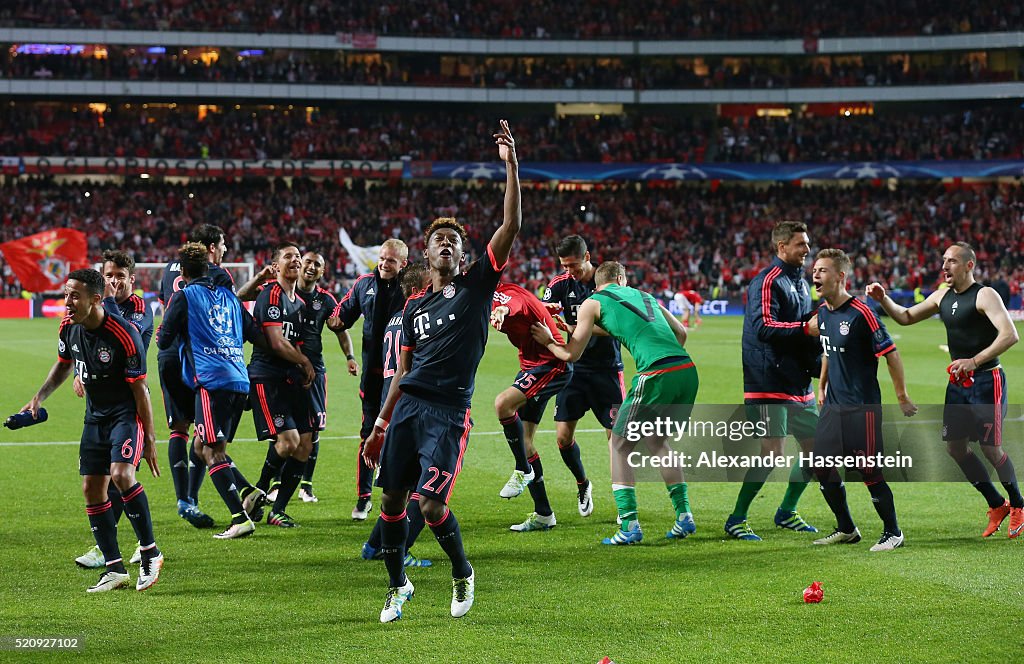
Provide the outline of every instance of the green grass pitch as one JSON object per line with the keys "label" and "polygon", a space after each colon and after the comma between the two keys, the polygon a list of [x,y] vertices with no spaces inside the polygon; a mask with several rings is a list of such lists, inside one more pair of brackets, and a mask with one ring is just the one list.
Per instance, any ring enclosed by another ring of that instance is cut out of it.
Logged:
{"label": "green grass pitch", "polygon": [[[19,431],[0,430],[0,491],[4,513],[0,551],[0,636],[82,636],[88,661],[401,662],[595,662],[608,655],[617,662],[738,661],[1011,661],[1020,657],[1023,595],[1020,569],[1024,541],[980,537],[985,509],[982,498],[966,484],[894,484],[894,493],[908,545],[888,555],[867,552],[881,528],[863,485],[850,485],[850,504],[867,541],[856,546],[817,549],[808,535],[775,530],[770,522],[785,485],[770,482],[751,508],[751,525],[767,539],[762,543],[725,541],[722,527],[739,485],[691,484],[697,534],[680,543],[661,538],[673,518],[663,486],[643,483],[637,491],[647,538],[642,545],[620,549],[598,544],[615,526],[605,439],[590,415],[579,438],[586,466],[595,483],[596,513],[586,520],[576,514],[574,482],[556,452],[549,411],[538,442],[559,526],[550,532],[518,534],[507,530],[532,510],[528,494],[508,503],[497,496],[511,469],[511,458],[492,409],[493,397],[510,382],[517,368],[514,350],[504,336],[493,332],[479,372],[473,414],[476,425],[453,502],[477,576],[476,605],[463,620],[449,617],[450,566],[427,529],[416,553],[435,559],[435,568],[410,572],[418,591],[398,624],[378,624],[387,578],[382,563],[362,561],[357,554],[373,522],[351,522],[358,409],[355,378],[348,376],[336,350],[329,355],[330,413],[315,480],[320,504],[294,503],[290,511],[303,527],[288,531],[262,526],[247,540],[219,542],[176,517],[155,373],[151,374],[162,478],[151,478],[144,464],[139,475],[150,496],[157,540],[168,558],[159,584],[149,592],[122,591],[92,596],[83,592],[98,574],[77,569],[72,560],[93,545],[83,508],[76,452],[83,406],[65,385],[48,401],[49,423]],[[4,417],[27,402],[56,356],[56,320],[0,322],[0,364],[6,377],[0,400]],[[740,319],[707,319],[687,345],[701,372],[700,403],[735,403],[741,398]],[[908,369],[909,392],[918,403],[941,403],[946,357],[938,347],[945,337],[937,320],[893,330]],[[249,414],[230,452],[250,479],[258,476],[266,445],[254,441]],[[811,486],[800,503],[803,516],[825,530],[834,522],[818,491]],[[1018,403],[1024,364],[1016,348],[1004,357],[1012,403]],[[200,504],[223,525],[227,515],[211,484],[205,482]],[[814,580],[824,582],[824,603],[806,606],[800,592]],[[56,655],[0,652],[0,661],[31,661]],[[134,546],[130,525],[122,519],[119,539],[126,556]],[[885,370],[879,375],[887,403],[893,399]]]}

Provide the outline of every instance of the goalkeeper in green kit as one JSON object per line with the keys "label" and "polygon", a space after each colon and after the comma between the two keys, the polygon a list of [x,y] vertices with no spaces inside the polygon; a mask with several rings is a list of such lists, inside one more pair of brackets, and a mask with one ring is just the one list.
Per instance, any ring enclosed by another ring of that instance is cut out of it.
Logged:
{"label": "goalkeeper in green kit", "polygon": [[[685,328],[649,294],[626,286],[625,269],[619,262],[604,262],[595,273],[595,292],[579,307],[576,327],[568,343],[562,346],[555,341],[547,327],[535,323],[531,329],[534,339],[545,346],[558,358],[567,361],[576,361],[584,351],[593,334],[607,334],[619,340],[632,354],[638,369],[612,430],[611,451],[612,486],[621,524],[615,534],[603,540],[604,545],[626,545],[642,542],[643,536],[638,519],[634,472],[627,460],[637,443],[624,436],[629,422],[642,419],[645,407],[679,405],[692,406],[697,394],[698,378],[695,366],[684,347],[686,336]],[[681,468],[662,466],[661,470],[676,514],[676,521],[666,536],[671,539],[682,539],[696,531]],[[666,440],[646,440],[651,456],[667,456],[673,453]],[[688,410],[680,419],[688,417]]]}

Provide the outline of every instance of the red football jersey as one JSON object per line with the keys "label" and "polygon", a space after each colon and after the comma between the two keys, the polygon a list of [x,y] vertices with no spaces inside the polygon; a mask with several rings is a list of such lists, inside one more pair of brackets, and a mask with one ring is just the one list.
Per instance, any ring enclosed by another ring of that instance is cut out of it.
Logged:
{"label": "red football jersey", "polygon": [[496,289],[492,301],[492,310],[499,306],[507,306],[510,311],[504,320],[501,331],[508,336],[513,345],[518,349],[521,368],[525,370],[541,364],[561,362],[543,346],[534,341],[530,332],[531,325],[535,322],[543,322],[551,331],[557,342],[564,343],[563,338],[555,323],[554,319],[547,309],[535,295],[518,285],[506,283],[499,283]]}

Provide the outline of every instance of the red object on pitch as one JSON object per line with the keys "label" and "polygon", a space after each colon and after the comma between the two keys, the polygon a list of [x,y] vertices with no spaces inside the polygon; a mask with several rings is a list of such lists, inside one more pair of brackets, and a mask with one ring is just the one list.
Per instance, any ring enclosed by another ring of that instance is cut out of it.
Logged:
{"label": "red object on pitch", "polygon": [[823,598],[823,591],[821,586],[821,582],[814,582],[803,591],[803,598],[805,603],[820,603]]}
{"label": "red object on pitch", "polygon": [[24,289],[31,292],[43,292],[59,290],[63,287],[69,273],[76,269],[88,267],[86,235],[81,231],[65,228],[57,228],[0,244],[0,251],[21,283]]}

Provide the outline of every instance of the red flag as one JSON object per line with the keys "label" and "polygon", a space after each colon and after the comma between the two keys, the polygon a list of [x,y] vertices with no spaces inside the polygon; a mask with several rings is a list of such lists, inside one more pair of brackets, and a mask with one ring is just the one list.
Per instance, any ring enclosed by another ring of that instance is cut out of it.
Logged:
{"label": "red flag", "polygon": [[41,292],[58,290],[63,287],[69,273],[74,270],[88,267],[86,235],[81,231],[65,228],[58,228],[0,244],[0,251],[26,291]]}

